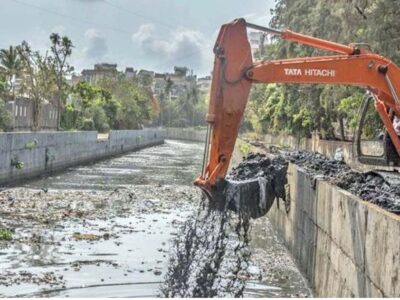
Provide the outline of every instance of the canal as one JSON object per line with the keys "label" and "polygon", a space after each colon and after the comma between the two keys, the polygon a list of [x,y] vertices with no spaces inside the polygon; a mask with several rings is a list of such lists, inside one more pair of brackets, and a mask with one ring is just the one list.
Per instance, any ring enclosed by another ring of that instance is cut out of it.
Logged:
{"label": "canal", "polygon": [[[200,173],[203,144],[167,140],[165,144],[120,156],[90,165],[71,168],[60,174],[31,181],[22,186],[3,190],[0,194],[0,228],[11,229],[12,241],[0,241],[0,296],[115,297],[138,297],[157,296],[168,265],[168,256],[172,240],[179,232],[180,226],[198,206],[200,192],[192,186],[192,181]],[[246,296],[257,297],[311,296],[305,281],[286,250],[274,234],[268,223],[254,222],[252,236],[252,277],[247,283]]]}

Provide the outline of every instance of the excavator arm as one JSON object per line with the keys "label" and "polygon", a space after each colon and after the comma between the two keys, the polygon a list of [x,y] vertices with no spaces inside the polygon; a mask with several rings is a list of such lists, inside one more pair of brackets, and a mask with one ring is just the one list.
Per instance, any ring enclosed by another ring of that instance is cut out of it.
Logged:
{"label": "excavator arm", "polygon": [[[400,101],[398,95],[400,91],[400,69],[388,59],[352,45],[348,46],[288,31],[279,31],[247,23],[244,19],[238,19],[230,23],[226,24],[221,27],[214,49],[215,57],[210,96],[209,110],[206,119],[208,126],[202,174],[195,182],[211,199],[218,182],[225,178],[248,99],[250,90],[253,83],[291,83],[324,84],[340,84],[358,86],[370,91],[375,99],[375,107],[399,155],[400,155],[400,140],[392,125],[391,114],[400,115]],[[268,61],[253,62],[250,45],[247,36],[247,27],[279,36],[283,39],[338,53],[338,55],[299,58]]]}

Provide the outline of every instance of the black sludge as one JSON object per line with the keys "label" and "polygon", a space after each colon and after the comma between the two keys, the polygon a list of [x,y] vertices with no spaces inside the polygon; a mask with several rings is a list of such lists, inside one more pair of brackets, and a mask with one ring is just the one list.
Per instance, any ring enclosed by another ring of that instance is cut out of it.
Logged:
{"label": "black sludge", "polygon": [[265,214],[271,207],[276,197],[284,198],[285,193],[286,175],[288,164],[283,158],[270,159],[261,154],[250,154],[235,168],[231,172],[225,181],[221,182],[214,196],[221,201],[217,204],[207,199],[203,201],[196,214],[184,224],[180,235],[175,241],[173,252],[170,259],[170,264],[162,290],[165,297],[242,297],[247,279],[250,254],[249,245],[250,217],[259,217]]}
{"label": "black sludge", "polygon": [[263,154],[257,154],[251,153],[235,168],[233,168],[227,179],[228,184],[225,190],[226,200],[229,204],[229,207],[236,211],[240,211],[248,213],[250,217],[255,218],[263,216],[268,212],[276,198],[285,199],[285,184],[287,184],[287,173],[288,163],[282,157],[270,158]]}
{"label": "black sludge", "polygon": [[347,190],[353,194],[368,202],[378,205],[386,210],[396,214],[400,214],[400,174],[393,172],[376,171],[362,172],[353,171],[350,167],[343,162],[330,159],[321,154],[305,151],[295,151],[287,154],[287,158],[292,162],[302,167],[311,177],[322,176],[327,180],[343,189]]}

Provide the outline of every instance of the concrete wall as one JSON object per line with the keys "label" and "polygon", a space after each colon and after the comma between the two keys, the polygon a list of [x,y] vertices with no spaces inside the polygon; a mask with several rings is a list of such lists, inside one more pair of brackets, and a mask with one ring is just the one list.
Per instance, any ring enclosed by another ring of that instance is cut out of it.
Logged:
{"label": "concrete wall", "polygon": [[17,181],[49,172],[60,170],[67,167],[78,164],[85,163],[110,156],[115,155],[149,146],[164,143],[165,131],[157,129],[147,129],[145,130],[131,130],[111,131],[107,139],[98,139],[96,131],[66,132],[4,133],[0,133],[0,184],[13,183]]}
{"label": "concrete wall", "polygon": [[[10,114],[11,120],[11,130],[16,131],[30,131],[34,124],[34,105],[33,101],[27,98],[16,98],[15,100],[7,102],[7,108]],[[40,111],[40,123],[39,125],[41,130],[57,130],[57,111],[56,106],[51,103],[47,103],[42,105]]]}
{"label": "concrete wall", "polygon": [[206,134],[206,130],[197,130],[190,128],[167,128],[166,130],[167,138],[171,139],[182,140],[192,141],[205,142]]}
{"label": "concrete wall", "polygon": [[387,212],[375,205],[370,204],[343,190],[324,181],[313,182],[299,167],[292,164],[289,167],[288,178],[290,189],[290,209],[287,214],[282,201],[279,206],[275,203],[268,216],[276,231],[296,260],[299,267],[305,275],[314,291],[317,297],[398,297],[400,293],[400,217]]}

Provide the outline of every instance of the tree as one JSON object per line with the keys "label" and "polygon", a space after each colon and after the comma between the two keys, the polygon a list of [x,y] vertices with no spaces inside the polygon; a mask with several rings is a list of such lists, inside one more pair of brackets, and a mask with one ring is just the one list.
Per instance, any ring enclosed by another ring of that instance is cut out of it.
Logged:
{"label": "tree", "polygon": [[23,70],[23,85],[22,89],[27,93],[34,104],[33,130],[40,130],[40,114],[42,105],[45,99],[50,99],[54,94],[55,90],[54,63],[53,59],[47,55],[43,56],[38,51],[33,51],[27,42],[23,41],[21,45],[17,46],[17,50],[21,59]]}
{"label": "tree", "polygon": [[2,131],[6,131],[9,129],[11,120],[11,116],[9,111],[7,110],[6,106],[6,102],[2,99],[0,97],[0,128]]}
{"label": "tree", "polygon": [[[400,1],[366,0],[341,0],[337,1],[311,0],[296,1],[288,0],[277,0],[275,7],[272,11],[271,27],[278,29],[287,29],[328,40],[345,44],[361,42],[368,42],[373,50],[393,59],[396,63],[400,63],[400,39],[398,39],[400,5]],[[253,87],[250,99],[249,108],[246,113],[247,122],[252,124],[256,130],[273,132],[284,131],[297,135],[308,136],[315,130],[319,132],[323,138],[336,140],[335,129],[339,129],[339,138],[346,139],[346,131],[354,125],[358,111],[353,108],[346,110],[349,106],[349,100],[359,103],[364,92],[361,88],[347,86],[286,84],[275,86],[274,91],[257,87]],[[271,44],[263,46],[259,53],[265,60],[321,55],[329,55],[333,53],[279,39],[273,39]]]}
{"label": "tree", "polygon": [[15,98],[15,85],[13,81],[19,76],[22,70],[22,62],[18,52],[16,48],[10,45],[9,48],[0,50],[0,71],[5,77],[7,85],[8,91],[10,91],[13,99]]}
{"label": "tree", "polygon": [[109,115],[114,115],[116,119],[112,126],[117,129],[137,129],[142,127],[145,123],[150,121],[151,117],[151,113],[152,97],[149,93],[146,87],[142,87],[135,79],[120,77],[116,79],[110,79],[104,78],[98,81],[99,87],[110,93],[111,97],[105,104]]}
{"label": "tree", "polygon": [[51,51],[54,57],[54,68],[56,80],[57,90],[57,127],[59,131],[60,129],[61,114],[63,103],[62,99],[63,95],[64,77],[74,69],[67,63],[67,59],[72,53],[73,44],[70,39],[66,36],[61,37],[58,33],[53,33],[50,35],[51,47]]}

